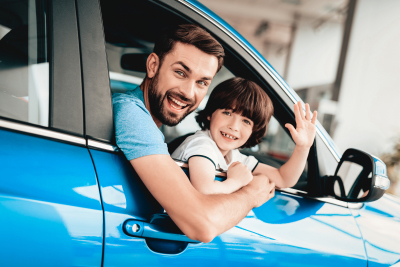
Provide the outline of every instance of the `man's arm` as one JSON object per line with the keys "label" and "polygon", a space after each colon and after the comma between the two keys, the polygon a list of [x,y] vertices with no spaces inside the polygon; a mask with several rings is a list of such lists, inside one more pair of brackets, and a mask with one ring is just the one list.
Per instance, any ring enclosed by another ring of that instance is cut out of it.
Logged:
{"label": "man's arm", "polygon": [[231,194],[225,195],[205,195],[200,193],[193,187],[185,174],[169,155],[151,155],[134,159],[130,161],[133,167],[150,192],[166,211],[182,232],[190,238],[204,242],[210,242],[218,235],[237,225],[248,213],[252,208],[260,206],[274,196],[274,190],[275,184],[270,182],[265,176],[255,176],[250,184]]}
{"label": "man's arm", "polygon": [[193,156],[188,161],[190,177],[190,181],[192,185],[195,189],[201,193],[206,194],[230,194],[238,190],[249,183],[253,179],[253,175],[244,163],[235,162],[230,166],[227,175],[227,179],[223,182],[215,180],[215,167],[213,163],[208,159],[203,157],[197,156]]}

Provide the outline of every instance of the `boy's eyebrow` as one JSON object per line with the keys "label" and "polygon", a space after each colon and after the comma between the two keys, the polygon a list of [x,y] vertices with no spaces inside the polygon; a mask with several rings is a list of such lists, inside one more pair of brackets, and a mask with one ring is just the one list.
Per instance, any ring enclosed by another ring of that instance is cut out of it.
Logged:
{"label": "boy's eyebrow", "polygon": [[[182,61],[178,61],[176,62],[172,65],[177,64],[181,65],[190,75],[192,73],[191,69],[184,63]],[[211,80],[214,78],[206,76],[201,78],[203,80]]]}

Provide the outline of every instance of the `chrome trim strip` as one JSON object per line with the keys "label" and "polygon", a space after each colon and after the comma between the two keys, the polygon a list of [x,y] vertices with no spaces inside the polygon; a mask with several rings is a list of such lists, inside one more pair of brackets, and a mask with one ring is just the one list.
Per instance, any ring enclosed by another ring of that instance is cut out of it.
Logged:
{"label": "chrome trim strip", "polygon": [[103,150],[107,151],[116,152],[120,151],[118,147],[113,145],[108,144],[101,142],[90,139],[88,139],[88,147],[91,148]]}
{"label": "chrome trim strip", "polygon": [[80,145],[85,146],[86,146],[86,141],[84,138],[71,135],[63,133],[56,132],[51,130],[39,128],[34,126],[27,125],[0,119],[0,128],[8,129],[31,134],[35,135],[49,138],[63,141]]}
{"label": "chrome trim strip", "polygon": [[319,198],[313,198],[319,201],[328,203],[340,206],[347,208],[348,208],[348,202],[341,201],[333,198],[323,197]]}
{"label": "chrome trim strip", "polygon": [[[216,26],[222,31],[226,34],[240,46],[255,60],[259,63],[259,64],[271,77],[281,88],[292,101],[294,105],[297,101],[293,96],[285,87],[282,83],[263,63],[259,58],[240,41],[234,36],[230,33],[226,31],[224,27],[217,21],[213,20],[210,16],[206,14],[194,6],[190,3],[189,3],[184,0],[176,0],[197,13],[203,17]],[[325,144],[331,152],[337,161],[339,162],[340,160],[336,153],[333,149],[329,144],[325,137],[322,133],[317,126],[317,132]]]}
{"label": "chrome trim strip", "polygon": [[326,197],[317,198],[308,196],[307,192],[291,188],[283,188],[277,190],[285,193],[307,198],[312,199],[323,202],[347,208],[358,209],[362,207],[364,205],[361,203],[350,203],[332,198]]}
{"label": "chrome trim strip", "polygon": [[364,203],[356,203],[348,202],[348,208],[353,209],[361,209],[364,205]]}
{"label": "chrome trim strip", "polygon": [[277,190],[288,193],[297,195],[302,196],[306,195],[307,193],[307,192],[291,188],[282,188]]}

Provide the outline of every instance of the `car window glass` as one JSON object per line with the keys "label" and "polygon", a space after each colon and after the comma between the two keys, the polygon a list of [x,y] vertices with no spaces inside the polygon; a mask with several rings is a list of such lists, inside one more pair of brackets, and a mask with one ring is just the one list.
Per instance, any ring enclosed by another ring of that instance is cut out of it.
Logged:
{"label": "car window glass", "polygon": [[[143,1],[124,2],[123,8],[108,1],[101,1],[106,41],[106,48],[110,79],[111,93],[122,93],[136,88],[143,80],[146,71],[145,66],[147,57],[153,50],[155,35],[162,28],[169,24],[188,23],[175,15]],[[240,150],[245,154],[254,156],[261,162],[278,168],[288,160],[294,150],[295,144],[283,127],[285,121],[278,122],[283,119],[275,116],[270,121],[267,132],[261,143],[252,148]],[[229,54],[224,66],[213,79],[206,96],[198,107],[197,111],[203,109],[207,103],[208,97],[216,85],[223,81],[236,76],[248,78],[249,67],[244,65],[242,61],[235,60],[235,55]],[[160,128],[165,137],[165,141],[168,143],[179,137],[196,131],[200,128],[195,120],[196,112],[192,112],[178,126],[170,127],[164,125]],[[299,181],[294,187],[305,191],[307,176],[306,168]],[[257,78],[250,79],[257,82]],[[281,114],[281,108],[277,113]],[[126,24],[127,20],[131,22]]]}
{"label": "car window glass", "polygon": [[46,9],[47,4],[40,0],[12,0],[0,2],[0,116],[43,126],[48,126],[49,110],[49,64],[47,58],[47,33],[46,26],[47,22]]}

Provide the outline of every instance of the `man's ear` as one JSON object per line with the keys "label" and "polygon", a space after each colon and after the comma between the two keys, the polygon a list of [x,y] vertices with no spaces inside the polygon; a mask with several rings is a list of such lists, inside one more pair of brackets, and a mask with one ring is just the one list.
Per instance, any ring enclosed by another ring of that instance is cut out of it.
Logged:
{"label": "man's ear", "polygon": [[149,78],[153,78],[157,72],[159,67],[159,58],[155,53],[151,53],[148,57],[147,59],[146,66],[147,71],[147,75]]}

